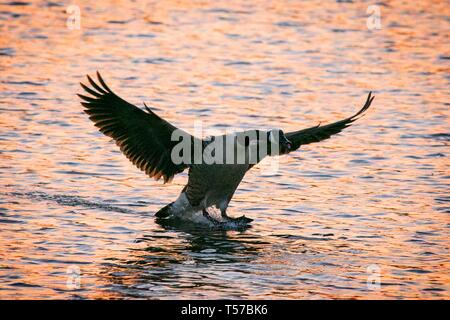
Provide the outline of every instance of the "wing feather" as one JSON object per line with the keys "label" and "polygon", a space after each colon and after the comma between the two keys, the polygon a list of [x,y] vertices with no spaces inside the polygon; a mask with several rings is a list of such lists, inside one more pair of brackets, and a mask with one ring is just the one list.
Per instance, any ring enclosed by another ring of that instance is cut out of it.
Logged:
{"label": "wing feather", "polygon": [[[171,141],[172,133],[176,130],[180,130],[155,114],[152,110],[145,105],[147,112],[127,102],[115,94],[106,84],[101,75],[97,72],[98,84],[90,76],[86,76],[91,87],[81,83],[81,87],[91,96],[77,94],[82,100],[81,104],[85,107],[84,112],[88,114],[89,118],[100,131],[113,139],[123,153],[131,162],[148,175],[157,179],[163,178],[165,183],[170,181],[176,173],[181,172],[189,166],[188,164],[175,164],[171,158],[171,150],[179,141]],[[193,141],[193,137],[183,131],[184,135]]]}

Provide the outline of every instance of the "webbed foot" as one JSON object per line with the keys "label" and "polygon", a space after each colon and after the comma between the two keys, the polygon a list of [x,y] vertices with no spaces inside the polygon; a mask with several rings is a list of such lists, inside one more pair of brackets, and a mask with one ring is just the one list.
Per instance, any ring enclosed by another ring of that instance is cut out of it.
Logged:
{"label": "webbed foot", "polygon": [[247,224],[253,221],[253,219],[247,217],[246,218],[244,214],[243,216],[237,218],[233,218],[228,216],[222,216],[225,222],[233,222],[241,224]]}

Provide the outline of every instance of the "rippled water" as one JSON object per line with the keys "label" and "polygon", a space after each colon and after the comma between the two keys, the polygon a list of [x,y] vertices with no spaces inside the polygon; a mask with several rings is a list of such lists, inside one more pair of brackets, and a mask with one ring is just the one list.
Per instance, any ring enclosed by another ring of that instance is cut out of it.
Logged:
{"label": "rippled water", "polygon": [[[238,5],[223,1],[206,2],[176,1],[82,1],[80,31],[66,28],[68,1],[55,2],[26,0],[0,2],[0,167],[0,298],[449,298],[449,139],[450,10],[447,1],[400,1],[378,2],[381,13],[381,30],[368,30],[366,9],[373,2],[263,1]],[[269,175],[258,166],[248,173],[231,203],[230,214],[254,217],[252,228],[244,231],[221,231],[154,223],[153,213],[177,197],[187,178],[184,172],[167,185],[149,179],[130,164],[111,141],[96,130],[83,112],[75,93],[80,91],[78,82],[99,69],[112,88],[120,95],[136,105],[145,101],[173,124],[192,132],[194,120],[202,120],[204,127],[220,131],[232,127],[294,130],[350,115],[361,106],[369,89],[376,95],[372,110],[354,126],[326,142],[306,146],[292,156],[281,158],[279,172]]]}

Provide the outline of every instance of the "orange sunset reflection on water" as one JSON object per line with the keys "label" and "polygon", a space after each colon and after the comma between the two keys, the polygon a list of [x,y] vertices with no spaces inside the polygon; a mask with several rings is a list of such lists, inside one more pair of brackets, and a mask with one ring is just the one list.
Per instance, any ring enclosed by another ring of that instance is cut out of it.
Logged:
{"label": "orange sunset reflection on water", "polygon": [[[0,151],[0,299],[144,298],[157,299],[181,298],[328,299],[449,298],[449,132],[450,8],[446,1],[426,1],[415,3],[399,1],[377,2],[381,13],[381,29],[367,30],[367,8],[372,2],[268,1],[243,2],[225,1],[95,1],[26,1],[0,3]],[[205,136],[230,130],[282,128],[291,131],[347,117],[361,107],[369,90],[377,96],[367,115],[341,134],[323,142],[306,146],[293,155],[279,158],[279,170],[269,173],[266,162],[249,171],[230,204],[230,216],[243,215],[256,219],[246,231],[218,231],[156,224],[152,214],[176,198],[188,178],[185,172],[166,185],[147,178],[124,157],[110,140],[98,132],[82,111],[76,92],[82,92],[78,83],[99,69],[111,88],[123,98],[142,107],[143,101],[176,126],[193,133],[195,121],[202,121]],[[73,30],[67,27],[68,6],[79,3],[82,28]]]}

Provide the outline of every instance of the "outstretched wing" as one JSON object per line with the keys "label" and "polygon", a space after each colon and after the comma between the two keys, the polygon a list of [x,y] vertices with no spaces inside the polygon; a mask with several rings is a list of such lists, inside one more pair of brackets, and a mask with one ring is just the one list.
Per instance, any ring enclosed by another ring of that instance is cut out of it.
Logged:
{"label": "outstretched wing", "polygon": [[[148,175],[158,180],[162,177],[165,183],[171,180],[173,176],[187,168],[188,164],[175,164],[171,158],[171,150],[179,141],[171,141],[172,134],[177,128],[158,116],[145,105],[146,112],[122,99],[111,91],[97,71],[98,83],[93,81],[91,77],[87,76],[91,88],[81,83],[82,88],[92,96],[78,95],[84,101],[80,103],[85,107],[84,111],[103,134],[112,138],[131,162]],[[193,139],[189,134],[183,132],[184,136]]]}
{"label": "outstretched wing", "polygon": [[359,112],[352,116],[343,120],[339,121],[323,126],[319,125],[309,128],[293,132],[289,132],[285,134],[286,138],[291,141],[292,145],[291,152],[298,149],[301,145],[305,145],[311,143],[318,142],[330,138],[331,136],[340,132],[344,129],[349,126],[363,114],[370,106],[374,98],[370,92],[367,99],[365,104]]}

